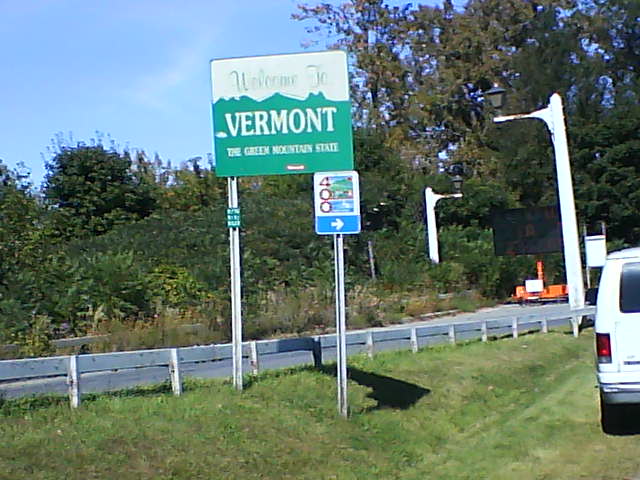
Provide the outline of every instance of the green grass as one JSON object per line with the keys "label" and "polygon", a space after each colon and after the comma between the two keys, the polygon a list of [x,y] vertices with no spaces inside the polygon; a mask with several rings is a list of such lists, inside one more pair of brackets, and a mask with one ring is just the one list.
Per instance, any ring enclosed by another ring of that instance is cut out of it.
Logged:
{"label": "green grass", "polygon": [[184,396],[175,398],[162,387],[112,395],[93,396],[74,412],[65,403],[22,400],[2,404],[0,423],[0,478],[13,479],[285,479],[613,479],[632,478],[640,472],[640,438],[632,436],[609,437],[600,431],[593,365],[593,334],[589,330],[578,339],[562,333],[527,335],[518,339],[421,350],[417,355],[406,352],[376,354],[374,359],[360,357],[350,360],[349,400],[352,413],[348,421],[336,415],[336,381],[332,370],[299,369],[266,374],[250,379],[244,392],[238,394],[227,382],[187,382]]}

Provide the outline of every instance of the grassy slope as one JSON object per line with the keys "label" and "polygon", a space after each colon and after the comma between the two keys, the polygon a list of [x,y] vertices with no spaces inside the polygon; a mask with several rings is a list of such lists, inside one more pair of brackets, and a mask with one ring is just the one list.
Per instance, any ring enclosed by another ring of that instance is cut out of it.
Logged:
{"label": "grassy slope", "polygon": [[600,479],[632,477],[640,471],[640,441],[635,436],[611,437],[600,432],[593,366],[592,334],[588,331],[577,340],[564,334],[534,335],[490,343],[423,350],[415,355],[405,352],[379,354],[373,360],[362,357],[351,360],[349,392],[352,415],[348,422],[336,417],[335,380],[330,370],[322,372],[307,369],[261,375],[241,395],[222,382],[192,383],[181,398],[154,392],[129,396],[100,397],[85,403],[78,412],[70,412],[66,404],[29,410],[6,403],[0,429],[4,448],[0,449],[0,478],[60,479],[113,478],[123,479],[158,478],[338,478],[387,478]]}

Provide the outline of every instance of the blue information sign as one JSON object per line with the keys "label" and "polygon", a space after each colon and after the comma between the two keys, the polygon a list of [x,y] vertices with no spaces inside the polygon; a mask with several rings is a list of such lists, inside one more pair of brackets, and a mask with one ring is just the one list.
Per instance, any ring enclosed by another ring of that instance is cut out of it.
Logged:
{"label": "blue information sign", "polygon": [[315,230],[317,234],[324,235],[347,234],[358,234],[361,230],[359,185],[358,173],[353,171],[346,171],[342,172],[319,172],[314,175]]}

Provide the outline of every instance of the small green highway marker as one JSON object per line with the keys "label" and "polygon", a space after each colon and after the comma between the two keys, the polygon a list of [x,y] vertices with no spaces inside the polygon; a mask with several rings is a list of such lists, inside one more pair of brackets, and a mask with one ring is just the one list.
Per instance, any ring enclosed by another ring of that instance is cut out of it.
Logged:
{"label": "small green highway marker", "polygon": [[227,208],[226,214],[227,218],[227,228],[240,228],[241,224],[240,208]]}

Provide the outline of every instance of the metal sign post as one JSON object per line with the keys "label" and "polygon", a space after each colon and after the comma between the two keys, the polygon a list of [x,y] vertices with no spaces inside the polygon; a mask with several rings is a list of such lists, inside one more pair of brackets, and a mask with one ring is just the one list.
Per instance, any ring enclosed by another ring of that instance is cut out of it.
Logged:
{"label": "metal sign post", "polygon": [[345,289],[344,260],[344,255],[343,234],[336,234],[334,238],[335,287],[336,318],[337,336],[336,342],[337,352],[337,380],[338,392],[337,396],[338,404],[338,411],[342,417],[347,418],[348,414],[347,387],[347,363],[346,340],[346,312]]}
{"label": "metal sign post", "polygon": [[358,234],[361,229],[359,183],[358,172],[352,171],[343,172],[318,172],[314,176],[315,227],[318,234],[323,235],[333,235],[334,244],[335,301],[336,319],[337,387],[338,412],[343,418],[348,418],[347,381],[346,313],[345,277],[344,260],[344,234]]}
{"label": "metal sign post", "polygon": [[240,241],[239,237],[240,223],[238,201],[237,177],[228,177],[228,211],[232,211],[232,215],[228,215],[228,220],[230,247],[230,267],[231,289],[232,322],[233,382],[234,387],[238,390],[243,390],[242,357],[242,320],[241,297],[241,277],[240,254]]}

